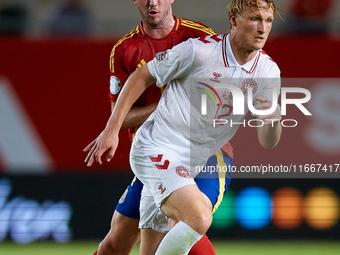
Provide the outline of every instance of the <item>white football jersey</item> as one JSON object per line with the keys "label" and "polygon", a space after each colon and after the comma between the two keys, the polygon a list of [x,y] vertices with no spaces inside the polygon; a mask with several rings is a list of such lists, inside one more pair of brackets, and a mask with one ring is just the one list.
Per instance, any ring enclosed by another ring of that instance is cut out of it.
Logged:
{"label": "white football jersey", "polygon": [[[239,127],[243,125],[243,121],[249,110],[247,100],[248,89],[252,88],[251,104],[255,104],[255,97],[259,95],[276,103],[280,86],[280,71],[276,63],[263,51],[259,50],[254,58],[243,66],[239,65],[232,52],[228,35],[214,35],[196,39],[191,39],[174,47],[166,52],[158,53],[154,59],[148,63],[148,68],[151,74],[157,81],[158,87],[168,84],[163,94],[156,110],[140,128],[135,137],[131,153],[133,155],[145,156],[156,153],[157,147],[168,150],[179,157],[185,165],[192,167],[204,166],[208,158],[216,152],[233,137]],[[240,93],[242,97],[241,104],[235,105],[236,97],[240,103]]]}

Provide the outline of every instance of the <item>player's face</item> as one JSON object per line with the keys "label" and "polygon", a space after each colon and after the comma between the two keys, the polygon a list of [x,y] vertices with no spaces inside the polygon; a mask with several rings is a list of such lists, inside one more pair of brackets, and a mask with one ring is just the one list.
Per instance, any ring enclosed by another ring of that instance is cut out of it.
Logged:
{"label": "player's face", "polygon": [[259,6],[264,8],[254,8],[246,7],[244,13],[235,17],[231,17],[231,21],[233,25],[232,29],[240,47],[245,50],[249,50],[250,51],[262,49],[264,46],[271,30],[274,17],[273,8],[266,9],[266,2],[262,1],[259,1]]}
{"label": "player's face", "polygon": [[133,0],[134,4],[137,4],[141,15],[142,21],[147,24],[153,27],[160,27],[163,25],[168,25],[166,24],[172,17],[172,11],[171,4],[176,0]]}

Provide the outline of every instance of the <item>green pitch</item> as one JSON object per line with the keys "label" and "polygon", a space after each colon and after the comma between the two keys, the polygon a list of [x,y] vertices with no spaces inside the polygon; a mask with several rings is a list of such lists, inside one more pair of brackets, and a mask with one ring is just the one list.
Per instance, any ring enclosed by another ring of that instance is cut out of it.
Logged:
{"label": "green pitch", "polygon": [[[307,241],[284,241],[280,242],[250,241],[215,241],[213,242],[217,255],[273,255],[271,254],[279,255],[302,255],[300,254],[317,255],[323,254],[332,255],[336,255],[340,254],[340,242],[329,242]],[[65,244],[58,244],[50,242],[36,242],[32,244],[20,245],[9,242],[0,243],[0,254],[7,255],[68,255],[92,255],[96,249],[99,241],[85,241],[81,242],[73,242]],[[138,250],[136,247],[130,255],[137,255]]]}

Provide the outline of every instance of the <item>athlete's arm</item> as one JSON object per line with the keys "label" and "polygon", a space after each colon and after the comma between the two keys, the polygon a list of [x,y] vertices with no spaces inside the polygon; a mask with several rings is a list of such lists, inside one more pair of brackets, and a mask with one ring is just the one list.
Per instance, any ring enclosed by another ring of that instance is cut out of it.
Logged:
{"label": "athlete's arm", "polygon": [[95,160],[97,163],[102,164],[101,157],[104,152],[108,150],[107,161],[110,161],[113,157],[117,148],[118,144],[118,134],[125,119],[125,118],[133,104],[146,89],[147,87],[156,82],[155,78],[151,75],[146,65],[137,70],[132,74],[130,76],[124,86],[118,98],[117,102],[113,111],[109,119],[105,128],[98,137],[87,146],[83,151],[89,151],[85,160],[88,166],[91,166]]}
{"label": "athlete's arm", "polygon": [[[121,127],[121,129],[125,129],[134,127],[138,127],[142,125],[149,116],[157,107],[157,103],[155,103],[145,106],[133,106],[128,113],[125,118]],[[111,105],[111,111],[113,111],[115,107],[116,103],[117,102],[112,102]]]}
{"label": "athlete's arm", "polygon": [[[277,107],[276,109],[272,114],[268,115],[266,115],[256,116],[256,119],[262,120],[264,124],[261,128],[259,123],[257,129],[258,138],[260,143],[264,148],[269,149],[275,147],[278,143],[279,142],[282,130],[281,123],[280,125],[281,115],[280,111]],[[272,104],[273,103],[269,100],[268,100],[261,96],[259,96],[255,99],[261,103],[255,105],[254,108],[257,109],[261,109],[266,110],[271,108]],[[254,114],[253,115],[248,117],[252,118],[255,118]]]}

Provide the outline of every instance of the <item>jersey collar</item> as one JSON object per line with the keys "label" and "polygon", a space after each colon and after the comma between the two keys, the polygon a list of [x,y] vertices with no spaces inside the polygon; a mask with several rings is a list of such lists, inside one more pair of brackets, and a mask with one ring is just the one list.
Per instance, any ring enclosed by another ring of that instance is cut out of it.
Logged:
{"label": "jersey collar", "polygon": [[[175,21],[174,27],[172,31],[170,33],[173,31],[177,31],[179,28],[181,21],[180,23],[180,19],[175,16],[173,16]],[[147,35],[144,30],[142,22],[142,20],[139,25],[139,30],[142,34],[143,35]]]}
{"label": "jersey collar", "polygon": [[229,34],[228,35],[224,35],[223,40],[223,44],[222,48],[224,61],[226,67],[239,67],[243,69],[249,73],[253,73],[255,70],[259,60],[260,56],[260,49],[257,53],[255,57],[250,61],[243,65],[239,65],[235,58],[231,48]]}

